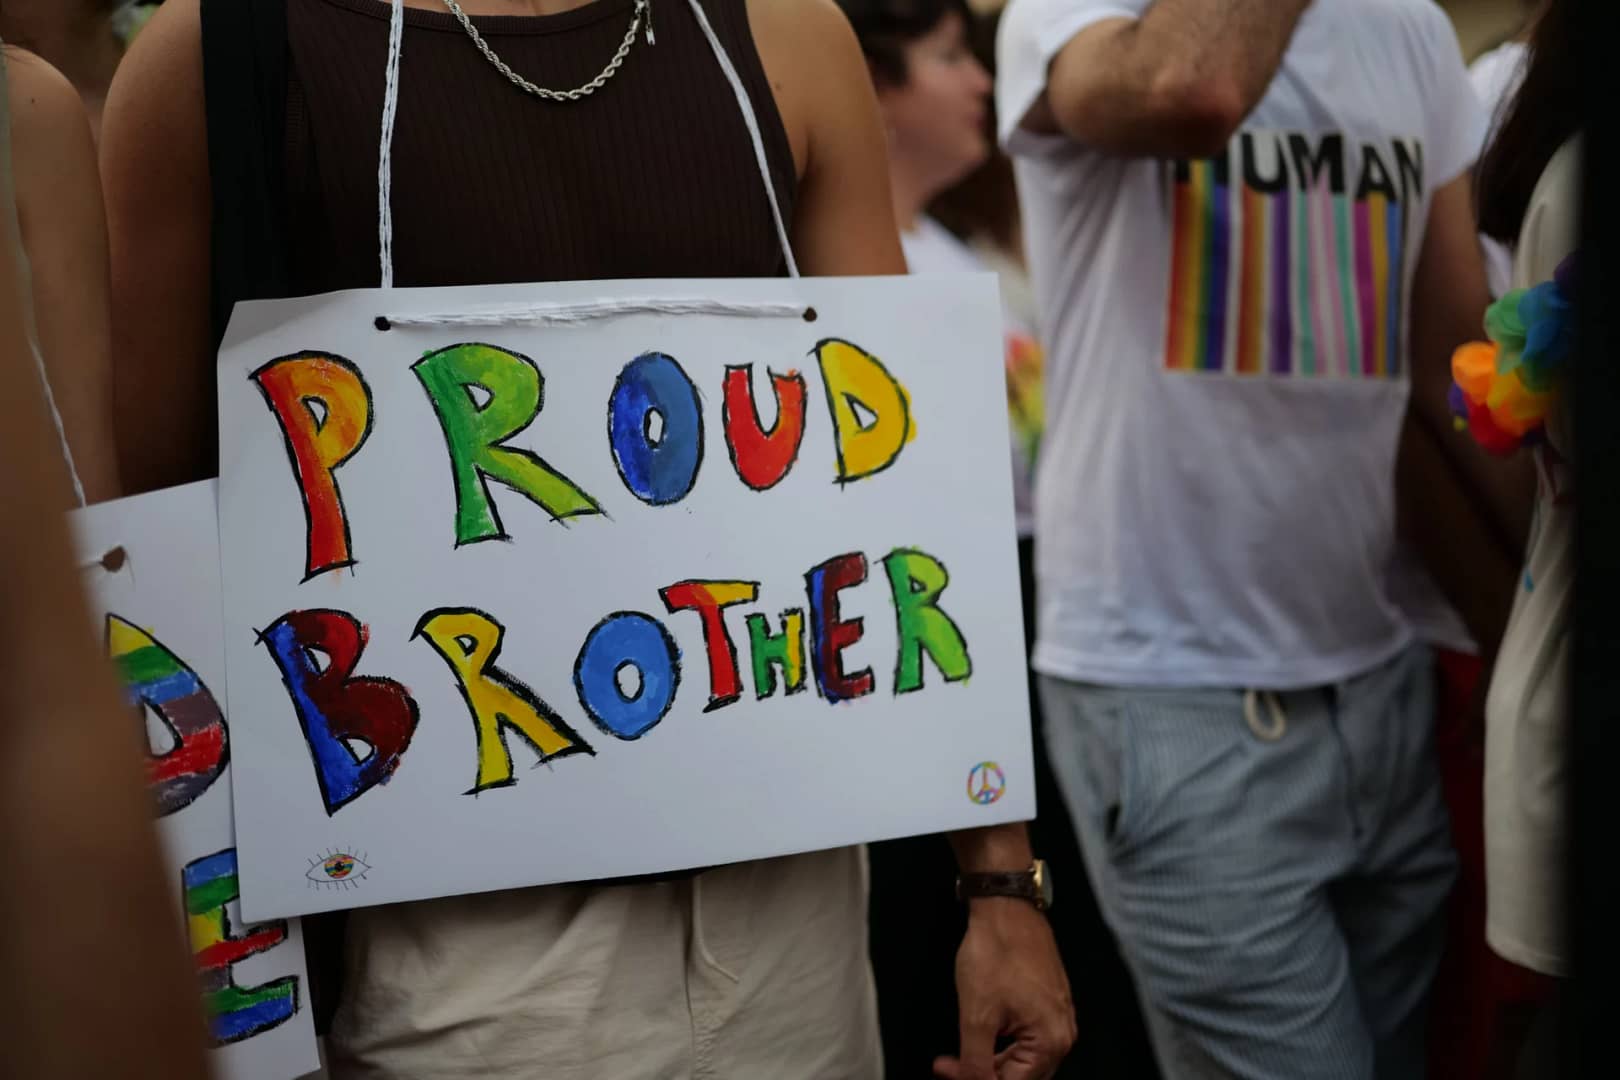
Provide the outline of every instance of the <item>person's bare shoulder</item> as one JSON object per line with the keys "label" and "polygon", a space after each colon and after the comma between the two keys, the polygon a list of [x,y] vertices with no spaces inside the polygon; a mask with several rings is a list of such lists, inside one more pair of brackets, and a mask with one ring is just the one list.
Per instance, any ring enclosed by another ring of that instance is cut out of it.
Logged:
{"label": "person's bare shoulder", "polygon": [[155,139],[165,154],[183,153],[182,166],[189,162],[206,162],[206,127],[204,97],[200,0],[166,0],[135,40],[113,79],[103,119],[103,165],[117,165],[125,154]]}
{"label": "person's bare shoulder", "polygon": [[747,12],[758,42],[767,37],[770,43],[798,56],[811,63],[828,58],[822,55],[821,49],[847,47],[859,55],[859,47],[847,18],[835,0],[746,0]]}
{"label": "person's bare shoulder", "polygon": [[905,265],[896,232],[887,168],[887,150],[873,83],[854,31],[840,8],[831,0],[747,0],[754,38],[790,138],[800,175],[792,240],[802,271],[812,275],[903,273]]}
{"label": "person's bare shoulder", "polygon": [[53,170],[64,171],[82,166],[86,148],[90,147],[88,160],[94,168],[94,154],[88,118],[78,93],[69,80],[47,62],[30,52],[7,45],[4,50],[4,69],[9,91],[15,168],[19,170],[49,165]]}
{"label": "person's bare shoulder", "polygon": [[7,46],[5,70],[11,102],[12,175],[23,244],[31,259],[49,260],[37,245],[62,243],[64,237],[104,232],[95,147],[88,116],[76,89],[58,70],[34,54]]}
{"label": "person's bare shoulder", "polygon": [[199,0],[167,0],[137,37],[119,67],[110,88],[103,115],[100,161],[116,261],[122,233],[126,226],[145,227],[162,208],[206,220],[209,204],[206,114]]}
{"label": "person's bare shoulder", "polygon": [[807,168],[815,140],[811,134],[825,125],[835,125],[848,106],[847,94],[852,90],[863,96],[870,93],[870,76],[851,25],[834,0],[745,0],[755,44],[784,121],[801,176]]}

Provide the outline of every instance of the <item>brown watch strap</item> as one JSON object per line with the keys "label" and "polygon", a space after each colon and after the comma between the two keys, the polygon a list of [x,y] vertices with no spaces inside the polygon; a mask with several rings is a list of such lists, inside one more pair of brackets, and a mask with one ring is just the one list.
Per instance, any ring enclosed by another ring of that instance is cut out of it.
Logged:
{"label": "brown watch strap", "polygon": [[1044,910],[1045,904],[1033,871],[1012,872],[973,873],[960,875],[957,880],[957,895],[960,900],[985,897],[1009,897],[1027,900]]}

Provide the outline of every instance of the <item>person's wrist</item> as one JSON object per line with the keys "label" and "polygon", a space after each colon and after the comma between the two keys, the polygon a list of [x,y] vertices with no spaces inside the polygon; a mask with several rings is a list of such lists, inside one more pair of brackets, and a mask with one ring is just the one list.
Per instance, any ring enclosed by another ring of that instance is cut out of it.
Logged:
{"label": "person's wrist", "polygon": [[1053,900],[1052,883],[1045,863],[1039,859],[1032,858],[1025,866],[1015,871],[965,872],[957,877],[956,891],[958,899],[968,903],[971,909],[973,902],[983,900],[1005,900],[1028,905],[1041,912],[1048,910]]}

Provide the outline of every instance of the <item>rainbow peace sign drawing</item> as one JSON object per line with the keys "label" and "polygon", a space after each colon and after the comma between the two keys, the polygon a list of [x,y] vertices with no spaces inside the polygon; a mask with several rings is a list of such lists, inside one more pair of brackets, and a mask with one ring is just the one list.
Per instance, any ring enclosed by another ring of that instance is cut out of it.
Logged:
{"label": "rainbow peace sign drawing", "polygon": [[984,761],[972,766],[967,781],[967,794],[970,799],[980,805],[990,805],[999,800],[1006,791],[1006,780],[1004,772],[998,764],[992,761]]}

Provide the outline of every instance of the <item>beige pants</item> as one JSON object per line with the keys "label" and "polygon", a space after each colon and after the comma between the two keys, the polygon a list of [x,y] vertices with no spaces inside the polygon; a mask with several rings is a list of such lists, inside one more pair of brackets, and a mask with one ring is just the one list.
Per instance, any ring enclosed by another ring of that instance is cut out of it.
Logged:
{"label": "beige pants", "polygon": [[555,1080],[752,1080],[877,1080],[882,1074],[874,994],[867,954],[867,874],[864,848],[847,848],[720,868],[686,881],[643,885],[542,888],[357,910],[349,921],[347,986],[327,1047],[333,1078],[382,1077],[433,1080],[474,1076]]}

